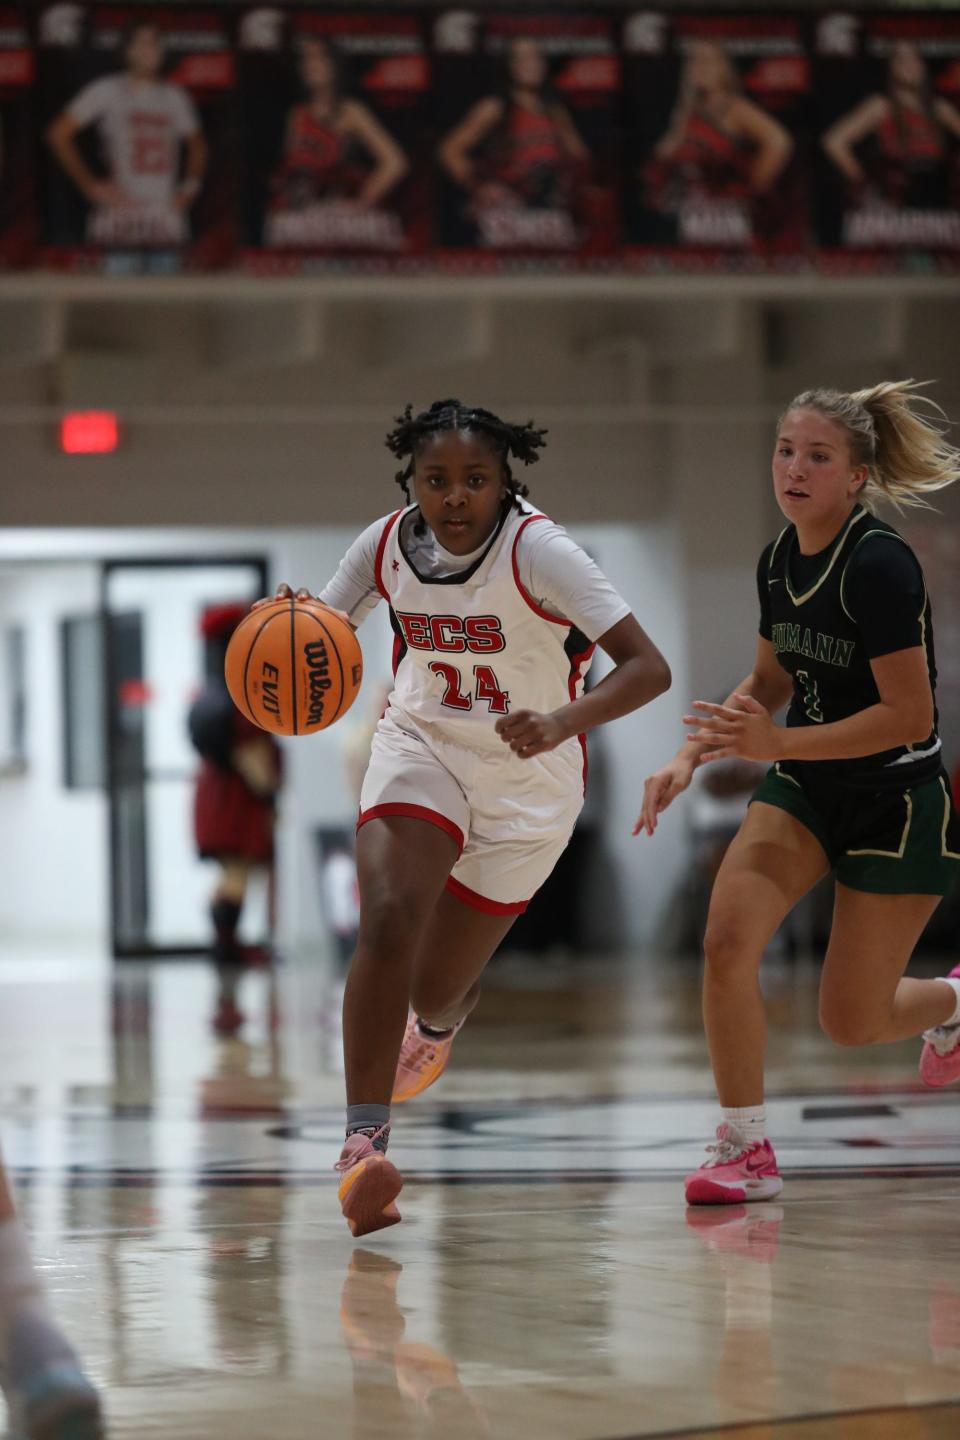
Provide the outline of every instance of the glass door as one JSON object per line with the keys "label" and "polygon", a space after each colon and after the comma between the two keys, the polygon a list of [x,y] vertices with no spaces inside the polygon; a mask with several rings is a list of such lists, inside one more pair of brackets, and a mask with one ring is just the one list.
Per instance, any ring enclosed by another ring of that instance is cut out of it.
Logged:
{"label": "glass door", "polygon": [[[200,621],[209,606],[240,601],[247,604],[267,592],[266,562],[261,558],[235,559],[112,561],[104,566],[103,603],[105,617],[108,757],[113,947],[117,956],[197,953],[210,945],[209,898],[215,879],[213,867],[197,858],[193,835],[193,791],[199,761],[188,736],[186,713],[205,681],[205,648]],[[251,895],[244,929],[262,939],[267,925],[264,897]]]}

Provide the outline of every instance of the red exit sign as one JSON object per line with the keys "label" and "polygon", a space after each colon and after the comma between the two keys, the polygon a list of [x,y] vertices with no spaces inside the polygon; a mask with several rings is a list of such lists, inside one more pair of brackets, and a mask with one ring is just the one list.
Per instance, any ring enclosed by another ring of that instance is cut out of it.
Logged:
{"label": "red exit sign", "polygon": [[117,415],[112,411],[78,411],[65,414],[60,421],[60,440],[61,448],[65,454],[109,454],[117,449],[119,436]]}

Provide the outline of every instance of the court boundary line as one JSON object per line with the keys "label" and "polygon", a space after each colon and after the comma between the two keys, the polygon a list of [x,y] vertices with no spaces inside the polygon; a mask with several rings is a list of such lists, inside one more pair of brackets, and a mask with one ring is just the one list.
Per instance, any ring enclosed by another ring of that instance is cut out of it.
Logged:
{"label": "court boundary line", "polygon": [[[488,1110],[495,1114],[511,1111],[558,1107],[573,1109],[604,1105],[627,1104],[675,1106],[685,1104],[717,1104],[716,1093],[696,1092],[681,1095],[642,1091],[591,1096],[532,1096],[509,1100],[459,1099],[444,1104],[438,1101],[419,1107],[420,1115],[426,1118],[455,1109],[462,1109],[471,1113]],[[865,1083],[841,1089],[834,1087],[767,1091],[766,1101],[822,1100],[832,1097],[838,1100],[902,1097],[906,1102],[921,1097],[934,1103],[945,1103],[949,1096],[957,1097],[957,1087],[932,1089],[919,1081],[911,1082]],[[280,1106],[205,1108],[201,1116],[186,1099],[181,1113],[164,1110],[164,1118],[188,1118],[223,1122],[233,1120],[272,1119],[279,1123],[305,1124],[333,1117],[339,1125],[344,1110],[338,1102],[312,1107]],[[100,1107],[70,1107],[54,1110],[12,1105],[4,1110],[8,1118],[41,1119],[45,1117],[88,1119],[148,1119],[158,1114],[159,1105],[137,1103],[126,1106],[118,1103]]]}
{"label": "court boundary line", "polygon": [[949,1410],[960,1410],[960,1397],[952,1399],[920,1402],[915,1405],[904,1404],[882,1407],[874,1406],[850,1410],[844,1409],[802,1413],[704,1425],[659,1431],[646,1431],[600,1437],[596,1440],[682,1440],[731,1432],[749,1435],[750,1431],[758,1432],[765,1428],[871,1417],[884,1418],[942,1409]]}
{"label": "court boundary line", "polygon": [[[447,1221],[473,1220],[490,1218],[580,1214],[586,1215],[601,1213],[608,1216],[637,1213],[675,1213],[682,1208],[677,1200],[665,1200],[649,1204],[638,1203],[615,1204],[599,1201],[591,1205],[555,1205],[517,1209],[505,1209],[499,1206],[482,1210],[458,1211],[455,1216],[446,1216]],[[162,1232],[163,1226],[141,1222],[128,1227],[72,1228],[33,1231],[36,1244],[42,1241],[45,1234],[58,1239],[81,1241],[109,1238],[113,1236],[151,1238]],[[286,1229],[291,1222],[287,1220],[250,1220],[198,1224],[193,1227],[195,1233],[201,1235],[222,1230],[252,1230],[256,1231]],[[339,1237],[343,1234],[340,1218],[332,1215],[300,1220],[300,1228],[305,1233],[316,1231],[335,1231]],[[949,1194],[910,1196],[910,1204],[954,1204],[959,1196]],[[840,1197],[814,1196],[792,1202],[794,1206],[822,1206],[847,1204]],[[425,1222],[416,1217],[409,1217],[408,1222],[412,1229]],[[770,1206],[783,1211],[784,1205]]]}
{"label": "court boundary line", "polygon": [[[134,1168],[82,1169],[43,1169],[9,1165],[6,1170],[16,1183],[25,1189],[59,1182],[65,1188],[141,1188],[162,1183],[200,1188],[289,1187],[297,1185],[322,1187],[335,1185],[337,1176],[325,1170],[220,1170],[184,1172]],[[683,1169],[636,1171],[500,1171],[424,1172],[407,1169],[404,1173],[405,1183],[450,1187],[479,1183],[491,1185],[518,1186],[537,1184],[640,1184],[682,1181],[688,1172]],[[960,1178],[960,1162],[937,1164],[831,1168],[817,1167],[791,1168],[785,1178],[799,1180],[834,1180],[846,1182],[879,1179],[919,1180]]]}

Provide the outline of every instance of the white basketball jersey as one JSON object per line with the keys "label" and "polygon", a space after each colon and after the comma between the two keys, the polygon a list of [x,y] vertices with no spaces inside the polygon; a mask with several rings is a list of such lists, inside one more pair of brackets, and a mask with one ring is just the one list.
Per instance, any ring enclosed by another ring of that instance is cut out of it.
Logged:
{"label": "white basketball jersey", "polygon": [[159,81],[136,85],[123,73],[93,81],[71,104],[69,111],[79,126],[97,122],[102,128],[108,154],[110,177],[129,197],[141,204],[172,204],[178,173],[180,141],[197,131],[199,124],[192,101],[186,91],[175,85]]}
{"label": "white basketball jersey", "polygon": [[[379,591],[389,605],[394,637],[395,688],[390,703],[426,737],[504,759],[514,758],[494,728],[499,717],[523,709],[548,714],[580,696],[595,646],[569,623],[550,615],[522,588],[516,561],[517,544],[524,529],[548,518],[525,504],[521,513],[511,506],[480,557],[466,571],[433,580],[419,575],[402,545],[417,509],[413,505],[386,520],[377,553],[376,575]],[[540,760],[548,761],[553,754],[565,769],[573,760],[585,766],[585,740],[581,737],[568,740]]]}

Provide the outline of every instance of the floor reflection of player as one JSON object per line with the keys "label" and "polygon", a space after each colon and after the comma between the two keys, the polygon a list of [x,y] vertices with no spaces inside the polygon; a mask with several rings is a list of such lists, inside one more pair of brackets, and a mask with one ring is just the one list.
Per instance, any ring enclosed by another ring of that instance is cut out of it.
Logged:
{"label": "floor reflection of player", "polygon": [[[215,1366],[223,1373],[248,1376],[286,1375],[290,1356],[285,1283],[288,1278],[287,1241],[291,1190],[285,1185],[247,1173],[242,1184],[198,1183],[193,1204],[192,1230],[197,1239],[195,1284],[201,1301],[204,1338],[213,1350]],[[288,1088],[281,1072],[281,1058],[276,1033],[271,1031],[266,1046],[253,1047],[236,1040],[217,1048],[214,1072],[200,1080],[198,1153],[223,1156],[224,1137],[234,1116],[258,1116],[265,1122],[283,1117]]]}
{"label": "floor reflection of player", "polygon": [[[746,1206],[727,1206],[717,1210],[692,1208],[687,1210],[686,1221],[710,1253],[723,1282],[723,1328],[719,1362],[713,1376],[713,1391],[723,1407],[736,1408],[748,1386],[755,1414],[775,1411],[778,1374],[773,1342],[774,1272],[784,1211],[781,1206],[771,1204],[758,1213]],[[753,1440],[774,1440],[774,1427],[754,1430],[749,1428]],[[704,1277],[712,1288],[718,1284],[716,1273]]]}
{"label": "floor reflection of player", "polygon": [[577,168],[582,168],[590,155],[569,114],[547,85],[547,63],[535,40],[518,37],[509,47],[505,92],[480,99],[441,144],[438,152],[441,165],[456,183],[470,193],[473,212],[489,207],[568,208],[572,200]]}
{"label": "floor reflection of player", "polygon": [[[160,78],[164,60],[164,40],[156,24],[140,22],[128,27],[120,46],[124,72],[101,77],[85,87],[52,122],[46,136],[61,165],[93,208],[87,223],[90,240],[172,244],[186,237],[186,216],[202,185],[208,154],[194,105],[186,90]],[[92,125],[98,126],[109,174],[102,176],[90,168],[77,142],[77,135]],[[186,147],[181,178],[181,146]]]}
{"label": "floor reflection of player", "polygon": [[[960,137],[960,111],[950,100],[932,93],[927,65],[914,43],[900,42],[892,47],[888,64],[887,92],[869,96],[834,124],[821,139],[824,150],[859,198],[873,191],[888,204],[912,208],[943,208],[951,202],[951,153]],[[872,153],[860,149],[872,140]]]}
{"label": "floor reflection of player", "polygon": [[41,1284],[30,1255],[26,1237],[16,1212],[5,1168],[0,1159],[0,1380],[9,1409],[10,1433],[28,1440],[94,1440],[103,1435],[98,1395],[81,1370],[77,1356],[52,1319]]}
{"label": "floor reflection of player", "polygon": [[394,189],[410,168],[404,153],[366,105],[343,94],[342,66],[336,51],[325,39],[309,37],[301,45],[300,76],[307,99],[289,111],[281,163],[272,180],[276,207],[293,210],[322,201],[336,200],[364,210],[375,207]]}
{"label": "floor reflection of player", "polygon": [[384,1434],[428,1440],[455,1435],[462,1440],[483,1440],[492,1433],[489,1419],[479,1401],[463,1387],[455,1362],[446,1354],[425,1343],[405,1338],[410,1308],[399,1306],[396,1293],[403,1266],[389,1256],[361,1248],[352,1251],[341,1295],[340,1316],[342,1335],[353,1365],[354,1385],[352,1440],[380,1440]]}
{"label": "floor reflection of player", "polygon": [[736,69],[723,48],[713,42],[698,41],[692,43],[685,58],[677,102],[667,131],[658,142],[644,176],[652,208],[673,212],[689,201],[744,201],[770,193],[790,159],[794,145],[785,127],[743,94]]}
{"label": "floor reflection of player", "polygon": [[236,1003],[236,991],[247,957],[236,936],[252,870],[273,864],[274,799],[281,779],[280,752],[273,738],[244,718],[231,702],[223,677],[223,658],[228,640],[248,607],[227,603],[207,609],[200,624],[208,647],[209,679],[189,712],[188,726],[192,742],[202,761],[195,792],[195,831],[200,858],[217,860],[220,871],[211,901],[210,913],[215,935],[213,954],[220,985],[214,1027],[221,1033],[235,1033],[245,1020]]}

